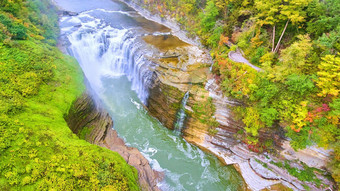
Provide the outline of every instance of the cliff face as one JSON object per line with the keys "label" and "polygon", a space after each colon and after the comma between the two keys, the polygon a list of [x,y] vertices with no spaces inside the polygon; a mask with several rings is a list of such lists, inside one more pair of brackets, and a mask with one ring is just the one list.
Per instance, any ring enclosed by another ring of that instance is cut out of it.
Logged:
{"label": "cliff face", "polygon": [[151,115],[155,117],[165,126],[170,129],[174,129],[174,124],[176,120],[176,114],[180,106],[181,100],[185,93],[176,88],[163,83],[159,80],[157,80],[154,85],[150,90],[150,93],[148,101],[148,109]]}
{"label": "cliff face", "polygon": [[96,103],[89,93],[85,93],[76,100],[70,109],[68,114],[65,118],[71,130],[81,138],[91,143],[107,148],[120,154],[126,161],[130,165],[135,167],[138,171],[139,179],[139,183],[143,191],[144,190],[159,190],[157,186],[157,179],[160,178],[158,173],[152,170],[148,162],[138,150],[137,148],[127,147],[122,139],[118,137],[117,132],[113,128],[113,122],[110,116],[104,109],[100,107],[100,104]]}
{"label": "cliff face", "polygon": [[[153,84],[149,91],[148,105],[147,106],[151,114],[158,119],[169,129],[173,129],[177,118],[177,114],[180,109],[182,100],[186,92],[190,92],[190,97],[188,103],[189,106],[195,103],[194,97],[200,92],[199,89],[204,90],[204,85],[209,69],[207,64],[210,60],[206,52],[203,51],[196,47],[183,42],[176,37],[170,35],[160,37],[158,36],[149,36],[144,39],[147,44],[152,47],[153,53],[150,59],[154,62],[156,66],[154,69]],[[187,120],[187,126],[192,123]]]}

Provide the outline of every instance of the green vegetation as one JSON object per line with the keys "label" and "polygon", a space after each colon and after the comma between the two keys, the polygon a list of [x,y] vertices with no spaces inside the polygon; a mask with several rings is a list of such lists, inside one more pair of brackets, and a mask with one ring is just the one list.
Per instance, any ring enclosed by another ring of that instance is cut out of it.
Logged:
{"label": "green vegetation", "polygon": [[[340,182],[340,152],[339,144],[340,130],[339,126],[340,48],[340,4],[338,0],[327,0],[323,1],[313,0],[276,0],[272,1],[258,0],[163,0],[144,0],[145,7],[156,13],[172,16],[192,35],[198,35],[206,46],[211,49],[211,54],[215,61],[213,72],[219,77],[221,86],[226,95],[240,100],[249,107],[235,109],[244,123],[245,129],[245,138],[256,145],[259,140],[259,130],[265,131],[280,128],[284,129],[288,138],[292,139],[291,144],[294,149],[301,149],[314,144],[335,150],[331,164],[332,176],[336,181]],[[258,72],[243,64],[234,62],[228,59],[228,52],[237,48],[241,48],[248,59],[254,64],[262,68],[264,72]],[[231,40],[235,45],[230,48],[226,45]]]}
{"label": "green vegetation", "polygon": [[0,1],[0,135],[0,190],[139,190],[137,171],[126,163],[122,157],[115,153],[103,148],[90,144],[74,135],[68,127],[64,119],[72,103],[84,90],[82,74],[75,60],[62,54],[57,48],[52,46],[56,44],[57,28],[57,16],[54,9],[47,0],[8,1]]}
{"label": "green vegetation", "polygon": [[[291,167],[289,163],[286,160],[284,163],[271,161],[270,163],[275,165],[281,168],[285,168],[288,172],[291,175],[297,178],[301,181],[305,182],[309,182],[316,183],[314,184],[319,188],[322,182],[316,177],[315,172],[320,174],[320,170],[313,168],[307,166],[306,164],[302,163],[303,167],[302,171],[295,167]],[[321,172],[322,174],[322,171]]]}
{"label": "green vegetation", "polygon": [[208,127],[208,132],[210,135],[214,135],[218,132],[216,129],[219,125],[219,124],[213,116],[215,112],[215,107],[212,101],[212,99],[213,98],[209,97],[204,101],[198,102],[194,104],[192,108],[193,110],[192,116],[193,114],[201,123],[206,124],[209,128]]}

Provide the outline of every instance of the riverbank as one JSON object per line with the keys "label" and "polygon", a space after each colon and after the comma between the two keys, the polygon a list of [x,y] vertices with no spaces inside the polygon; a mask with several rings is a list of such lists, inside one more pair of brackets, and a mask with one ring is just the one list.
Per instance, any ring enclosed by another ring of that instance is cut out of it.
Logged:
{"label": "riverbank", "polygon": [[180,28],[180,25],[172,18],[171,17],[163,18],[158,15],[154,14],[152,14],[146,9],[137,4],[130,0],[118,0],[126,4],[133,9],[139,13],[137,14],[139,14],[147,19],[163,25],[171,29],[171,34],[177,37],[183,41],[189,44],[196,46],[203,47],[200,41],[197,36],[195,39],[187,37],[187,32]]}
{"label": "riverbank", "polygon": [[[3,113],[1,116],[1,130],[2,134],[1,145],[1,190],[6,190],[7,188],[14,187],[22,189],[47,188],[54,188],[62,190],[78,189],[82,188],[95,189],[99,187],[111,186],[123,189],[123,188],[138,189],[137,176],[137,171],[127,164],[122,157],[115,153],[107,151],[84,141],[75,136],[71,131],[63,118],[67,113],[74,100],[79,96],[84,89],[82,78],[82,74],[76,62],[72,58],[62,55],[56,48],[50,47],[42,48],[45,44],[34,42],[27,44],[27,42],[21,42],[16,48],[7,49],[1,45],[1,52],[4,54],[0,62],[5,63],[3,57],[11,60],[8,66],[15,63],[21,63],[18,65],[32,64],[32,58],[47,55],[53,55],[53,59],[50,64],[54,67],[52,77],[38,87],[35,95],[31,95],[23,99],[24,105],[21,111],[17,111],[16,114],[9,114]],[[118,183],[113,181],[110,177],[114,173],[119,179]],[[45,58],[44,62],[40,60],[36,63],[45,63],[49,60]],[[21,59],[17,60],[12,56],[16,56],[21,55]],[[42,76],[47,77],[42,73],[33,76],[37,77]],[[115,164],[115,167],[106,168],[111,164]],[[40,65],[41,69],[47,65]],[[97,174],[104,174],[101,178]],[[32,81],[26,81],[26,83],[32,83]],[[0,87],[8,87],[3,84]],[[27,169],[23,172],[19,169]],[[97,160],[102,157],[102,161]],[[3,72],[5,68],[1,68]]]}

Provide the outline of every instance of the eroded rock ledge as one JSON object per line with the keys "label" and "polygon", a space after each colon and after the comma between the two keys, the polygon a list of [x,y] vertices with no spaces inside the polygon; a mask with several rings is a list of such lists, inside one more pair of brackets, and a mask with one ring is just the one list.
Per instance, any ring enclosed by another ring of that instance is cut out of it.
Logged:
{"label": "eroded rock ledge", "polygon": [[136,148],[131,147],[127,147],[122,139],[118,137],[117,132],[113,128],[113,122],[110,116],[91,96],[88,92],[86,92],[74,102],[73,106],[70,108],[69,113],[65,118],[71,130],[81,138],[89,142],[109,149],[118,153],[126,160],[129,165],[134,166],[138,170],[139,182],[142,190],[155,191],[159,190],[157,186],[157,182],[160,178],[159,173],[152,170],[150,166],[148,161],[144,157]]}

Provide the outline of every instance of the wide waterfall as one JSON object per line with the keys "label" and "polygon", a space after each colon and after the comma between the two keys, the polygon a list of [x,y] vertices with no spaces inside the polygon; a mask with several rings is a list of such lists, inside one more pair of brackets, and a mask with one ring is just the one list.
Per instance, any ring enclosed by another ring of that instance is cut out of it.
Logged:
{"label": "wide waterfall", "polygon": [[174,130],[177,135],[180,135],[183,127],[184,125],[185,118],[186,116],[185,111],[185,107],[189,97],[189,92],[186,92],[186,93],[183,98],[182,100],[180,109],[177,115],[177,120],[175,124]]}
{"label": "wide waterfall", "polygon": [[97,19],[90,15],[96,11],[90,11],[79,14],[77,17],[67,18],[61,22],[68,24],[72,24],[77,27],[64,28],[64,31],[67,35],[71,45],[69,48],[69,52],[79,61],[86,77],[91,82],[92,88],[97,89],[102,87],[101,80],[102,76],[110,76],[112,77],[126,75],[132,83],[132,88],[138,95],[143,104],[147,105],[148,89],[152,81],[153,72],[152,71],[153,63],[146,58],[147,52],[143,51],[143,44],[133,30],[130,30],[122,28],[114,28],[98,19]]}

